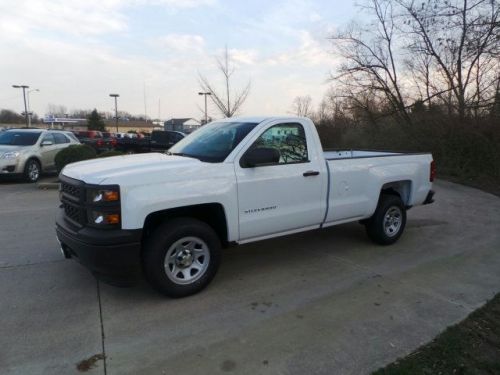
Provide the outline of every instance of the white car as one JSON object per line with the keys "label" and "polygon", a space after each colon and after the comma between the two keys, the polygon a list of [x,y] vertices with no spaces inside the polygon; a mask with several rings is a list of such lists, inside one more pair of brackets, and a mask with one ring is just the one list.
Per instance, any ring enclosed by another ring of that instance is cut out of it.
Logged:
{"label": "white car", "polygon": [[61,173],[61,208],[56,220],[57,236],[66,257],[76,259],[103,279],[123,283],[143,273],[155,288],[170,296],[177,297],[193,294],[205,287],[215,275],[220,260],[221,246],[245,243],[355,221],[364,222],[368,234],[375,242],[386,245],[394,243],[402,235],[406,221],[406,210],[414,206],[433,202],[432,182],[435,172],[432,156],[427,153],[406,153],[363,151],[323,151],[315,126],[308,118],[232,118],[208,124],[180,141],[170,149],[168,155],[156,153],[114,157],[70,164]]}
{"label": "white car", "polygon": [[56,170],[54,158],[57,153],[61,150],[71,145],[80,144],[78,140],[71,132],[39,129],[10,129],[0,133],[0,176],[21,177],[28,182],[37,182],[42,172],[53,172]]}

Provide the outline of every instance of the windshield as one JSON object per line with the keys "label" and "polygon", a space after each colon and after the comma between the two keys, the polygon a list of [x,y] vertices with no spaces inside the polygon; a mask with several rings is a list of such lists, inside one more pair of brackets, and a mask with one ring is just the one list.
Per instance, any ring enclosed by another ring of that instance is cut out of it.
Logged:
{"label": "windshield", "polygon": [[0,133],[0,145],[18,145],[23,146],[34,145],[37,141],[41,133],[42,132],[24,132],[9,131]]}
{"label": "windshield", "polygon": [[222,162],[258,123],[247,122],[215,122],[207,125],[192,133],[180,141],[169,149],[169,154],[193,157],[203,161],[215,163]]}

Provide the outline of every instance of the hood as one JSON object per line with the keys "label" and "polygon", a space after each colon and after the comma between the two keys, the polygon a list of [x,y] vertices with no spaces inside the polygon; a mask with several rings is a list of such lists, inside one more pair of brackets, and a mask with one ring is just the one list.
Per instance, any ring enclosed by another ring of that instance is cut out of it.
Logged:
{"label": "hood", "polygon": [[6,152],[19,151],[21,151],[27,147],[31,147],[33,146],[28,146],[10,145],[0,145],[0,156]]}
{"label": "hood", "polygon": [[202,164],[199,160],[180,156],[174,156],[158,153],[147,153],[141,154],[100,158],[69,164],[60,172],[65,176],[92,184],[115,183],[124,178],[131,179],[142,179],[142,176],[150,176],[154,174],[167,172],[172,169],[183,169],[190,166]]}

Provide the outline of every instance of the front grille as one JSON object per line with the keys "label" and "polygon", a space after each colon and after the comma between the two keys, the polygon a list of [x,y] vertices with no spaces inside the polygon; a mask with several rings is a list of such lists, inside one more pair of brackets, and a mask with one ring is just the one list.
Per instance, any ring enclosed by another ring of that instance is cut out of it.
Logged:
{"label": "front grille", "polygon": [[82,189],[81,187],[72,185],[66,182],[61,182],[61,192],[69,195],[78,200],[80,200],[82,193]]}
{"label": "front grille", "polygon": [[87,221],[86,217],[85,196],[85,190],[84,183],[78,180],[71,179],[61,175],[60,197],[66,218],[80,225],[85,225]]}
{"label": "front grille", "polygon": [[66,216],[77,223],[84,224],[84,217],[85,213],[83,209],[74,206],[63,201],[62,203],[63,205],[64,211]]}

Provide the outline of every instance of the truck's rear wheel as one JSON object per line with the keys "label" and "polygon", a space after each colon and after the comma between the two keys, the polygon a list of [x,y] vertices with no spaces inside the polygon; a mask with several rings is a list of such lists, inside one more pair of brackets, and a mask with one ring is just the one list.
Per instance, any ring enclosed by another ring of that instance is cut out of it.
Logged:
{"label": "truck's rear wheel", "polygon": [[379,201],[377,208],[373,216],[365,222],[366,228],[368,236],[376,243],[384,245],[389,245],[396,242],[402,234],[404,230],[406,222],[406,210],[404,204],[399,196],[391,194],[382,194]]}
{"label": "truck's rear wheel", "polygon": [[208,285],[216,274],[220,261],[220,240],[212,228],[204,222],[189,218],[176,218],[159,225],[145,243],[143,251],[143,266],[146,278],[158,291],[171,297],[182,297],[197,293]]}

